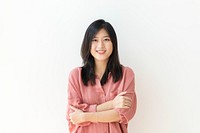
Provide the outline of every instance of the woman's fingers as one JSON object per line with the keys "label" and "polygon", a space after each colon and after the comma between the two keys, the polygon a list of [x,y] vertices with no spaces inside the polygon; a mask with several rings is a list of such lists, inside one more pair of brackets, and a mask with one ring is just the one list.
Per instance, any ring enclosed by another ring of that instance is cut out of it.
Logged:
{"label": "woman's fingers", "polygon": [[121,96],[121,100],[119,101],[121,101],[119,105],[123,108],[127,108],[131,107],[132,103],[132,99],[128,97],[124,96]]}
{"label": "woman's fingers", "polygon": [[124,94],[125,93],[122,93],[116,97],[117,98],[113,100],[115,100],[115,108],[130,108],[132,104],[132,99],[126,96],[119,96]]}
{"label": "woman's fingers", "polygon": [[124,100],[128,101],[132,101],[132,99],[126,96],[123,96]]}
{"label": "woman's fingers", "polygon": [[74,107],[75,106],[70,105],[70,109],[74,110],[75,111],[80,110]]}
{"label": "woman's fingers", "polygon": [[83,111],[73,106],[70,106],[70,110],[71,109],[75,112],[73,112],[69,114],[70,118],[70,121],[74,124],[81,123],[83,119],[80,117],[82,115],[79,115],[83,113]]}
{"label": "woman's fingers", "polygon": [[132,99],[127,96],[123,96],[128,93],[126,92],[122,92],[120,93],[115,97],[113,101],[114,101],[114,107],[117,108],[130,108],[132,105]]}

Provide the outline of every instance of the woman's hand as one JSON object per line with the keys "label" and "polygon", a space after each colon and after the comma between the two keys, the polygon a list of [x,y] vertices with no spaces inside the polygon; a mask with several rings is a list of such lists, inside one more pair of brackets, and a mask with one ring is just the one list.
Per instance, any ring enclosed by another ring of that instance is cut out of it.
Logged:
{"label": "woman's hand", "polygon": [[122,96],[126,94],[126,92],[122,92],[120,93],[112,100],[113,108],[130,108],[132,104],[132,102],[131,98],[130,98],[126,96]]}
{"label": "woman's hand", "polygon": [[70,118],[70,120],[73,124],[77,124],[85,122],[83,116],[84,112],[82,110],[78,109],[73,106],[70,106],[70,110],[71,108],[74,112],[69,114]]}

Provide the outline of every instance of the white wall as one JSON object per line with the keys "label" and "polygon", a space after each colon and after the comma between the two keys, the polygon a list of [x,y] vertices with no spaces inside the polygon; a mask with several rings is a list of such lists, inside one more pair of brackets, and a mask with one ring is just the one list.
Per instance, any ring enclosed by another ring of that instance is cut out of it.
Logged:
{"label": "white wall", "polygon": [[199,52],[200,38],[200,0],[194,0],[118,0],[102,1],[85,0],[2,0],[0,2],[0,133],[67,133],[67,123],[65,119],[66,103],[66,95],[67,77],[70,70],[74,67],[81,65],[80,48],[84,33],[89,24],[98,18],[102,18],[110,22],[114,27],[117,33],[119,41],[119,48],[121,63],[128,66],[132,67],[136,75],[136,89],[138,100],[138,105],[137,112],[134,118],[130,123],[129,128],[130,133],[200,133],[200,96],[200,84],[199,80],[200,70],[200,56]]}

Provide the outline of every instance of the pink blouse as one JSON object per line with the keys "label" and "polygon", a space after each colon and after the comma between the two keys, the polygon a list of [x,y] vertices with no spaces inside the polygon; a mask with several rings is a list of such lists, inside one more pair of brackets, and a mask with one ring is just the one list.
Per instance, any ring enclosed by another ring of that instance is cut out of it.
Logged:
{"label": "pink blouse", "polygon": [[[128,131],[127,132],[128,121],[133,118],[134,115],[136,111],[136,99],[134,77],[134,72],[128,67],[122,67],[123,75],[122,79],[115,83],[113,83],[113,80],[111,74],[109,73],[107,81],[102,87],[98,78],[96,78],[96,85],[91,86],[88,82],[88,86],[85,86],[82,81],[81,76],[81,67],[79,67],[72,70],[69,75],[68,88],[68,100],[67,113],[66,117],[68,121],[68,124],[70,133],[127,133]],[[83,123],[76,125],[72,124],[69,119],[69,113],[71,113],[71,110],[69,109],[69,105],[71,105],[75,107],[80,109],[85,112],[95,112],[96,110],[97,105],[101,104],[108,101],[113,100],[117,94],[124,91],[128,92],[125,95],[131,98],[133,102],[131,108],[125,109],[120,108],[118,109],[113,109],[118,112],[120,116],[120,121],[118,122],[101,123],[101,122],[96,123],[88,122]]]}

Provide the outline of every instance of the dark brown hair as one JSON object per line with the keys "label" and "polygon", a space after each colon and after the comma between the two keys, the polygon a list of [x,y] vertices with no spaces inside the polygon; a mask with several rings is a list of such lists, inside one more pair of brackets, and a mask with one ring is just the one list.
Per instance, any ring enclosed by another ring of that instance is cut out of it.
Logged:
{"label": "dark brown hair", "polygon": [[107,81],[108,75],[110,71],[113,78],[113,82],[116,82],[122,78],[122,67],[119,60],[118,51],[117,37],[114,29],[110,23],[103,20],[104,19],[99,19],[90,24],[85,33],[81,48],[81,56],[83,60],[82,72],[81,73],[82,80],[85,85],[88,85],[88,81],[90,81],[93,86],[95,83],[95,68],[94,70],[95,65],[94,58],[91,54],[90,52],[92,40],[100,29],[102,29],[102,28],[106,30],[111,40],[113,47],[113,49],[112,53],[109,58],[105,72],[101,80],[101,85],[104,85]]}

